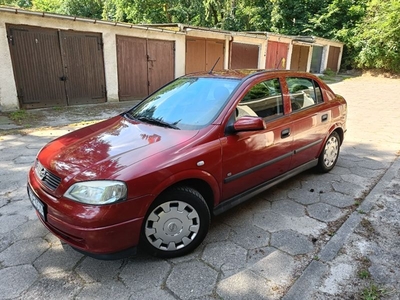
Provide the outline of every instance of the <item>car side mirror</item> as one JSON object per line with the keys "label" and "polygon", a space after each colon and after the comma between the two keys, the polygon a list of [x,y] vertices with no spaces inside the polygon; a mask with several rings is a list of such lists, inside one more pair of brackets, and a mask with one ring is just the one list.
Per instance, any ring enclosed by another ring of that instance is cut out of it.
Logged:
{"label": "car side mirror", "polygon": [[247,131],[253,131],[266,129],[266,125],[263,119],[259,117],[245,116],[243,116],[235,122],[234,122],[233,126],[233,130],[236,132]]}

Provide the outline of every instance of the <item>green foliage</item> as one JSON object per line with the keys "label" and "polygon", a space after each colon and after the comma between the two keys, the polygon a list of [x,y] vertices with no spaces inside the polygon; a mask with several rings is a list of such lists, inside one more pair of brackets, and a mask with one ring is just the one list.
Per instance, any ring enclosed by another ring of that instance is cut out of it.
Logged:
{"label": "green foliage", "polygon": [[61,6],[61,0],[32,0],[32,7],[34,10],[41,11],[58,13]]}
{"label": "green foliage", "polygon": [[9,118],[19,124],[26,119],[27,119],[28,115],[26,111],[24,110],[19,110],[12,112],[9,114]]}
{"label": "green foliage", "polygon": [[355,58],[358,54],[359,50],[356,45],[357,35],[357,28],[358,24],[361,24],[365,15],[366,7],[369,0],[330,0],[320,12],[311,17],[306,29],[305,30],[306,33],[326,38],[339,40],[345,44],[342,65],[345,68],[355,68]]}
{"label": "green foliage", "polygon": [[268,31],[271,25],[270,21],[270,17],[272,9],[272,4],[268,1],[252,0],[234,0],[232,1],[227,1],[227,3],[225,11],[227,12],[225,18],[222,22],[221,27],[226,30],[245,31]]}
{"label": "green foliage", "polygon": [[327,1],[323,0],[305,0],[301,1],[291,0],[269,0],[272,5],[271,18],[271,31],[283,34],[298,35],[304,34],[304,29],[306,29],[308,24],[311,17],[319,13],[323,7],[323,3]]}
{"label": "green foliage", "polygon": [[361,49],[356,59],[359,67],[364,68],[377,68],[398,73],[400,70],[400,27],[399,23],[400,9],[400,2],[397,0],[371,0],[368,6],[367,12],[364,23],[358,27],[359,36],[355,44]]}
{"label": "green foliage", "polygon": [[31,8],[32,6],[32,4],[30,0],[0,0],[0,5],[8,6],[12,6],[24,8]]}
{"label": "green foliage", "polygon": [[371,275],[370,274],[368,270],[362,269],[364,270],[359,271],[358,275],[360,279],[365,279],[370,278]]}
{"label": "green foliage", "polygon": [[77,16],[93,18],[98,19],[102,19],[103,5],[103,0],[62,0],[62,4],[59,10],[59,12],[63,14]]}
{"label": "green foliage", "polygon": [[388,294],[388,292],[384,289],[380,287],[373,283],[371,283],[368,287],[363,290],[361,294],[361,299],[366,300],[378,300],[382,298],[384,296]]}

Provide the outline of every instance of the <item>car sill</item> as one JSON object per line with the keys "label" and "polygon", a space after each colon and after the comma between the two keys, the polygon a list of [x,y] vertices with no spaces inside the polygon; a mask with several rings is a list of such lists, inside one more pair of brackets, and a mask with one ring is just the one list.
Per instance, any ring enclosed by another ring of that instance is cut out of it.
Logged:
{"label": "car sill", "polygon": [[244,192],[221,203],[215,207],[213,211],[214,215],[218,215],[246,201],[256,195],[266,190],[275,185],[288,179],[289,178],[301,173],[306,170],[316,166],[318,163],[318,159],[315,159],[294,169],[271,180],[261,184]]}

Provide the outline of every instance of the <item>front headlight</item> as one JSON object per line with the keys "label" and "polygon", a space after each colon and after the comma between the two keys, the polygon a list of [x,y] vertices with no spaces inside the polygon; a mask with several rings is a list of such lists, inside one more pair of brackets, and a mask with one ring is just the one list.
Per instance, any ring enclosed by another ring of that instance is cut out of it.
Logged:
{"label": "front headlight", "polygon": [[127,193],[127,189],[126,184],[120,181],[113,181],[105,180],[103,181],[91,181],[75,183],[65,192],[64,197],[68,198],[72,200],[87,204],[99,205],[108,204],[118,201],[126,199]]}

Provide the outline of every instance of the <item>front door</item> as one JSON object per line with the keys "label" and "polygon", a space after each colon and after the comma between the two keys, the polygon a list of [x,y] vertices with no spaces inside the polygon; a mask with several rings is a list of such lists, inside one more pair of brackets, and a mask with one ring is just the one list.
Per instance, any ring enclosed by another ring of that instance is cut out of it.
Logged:
{"label": "front door", "polygon": [[223,201],[284,173],[288,168],[290,164],[291,156],[290,150],[292,142],[290,116],[286,115],[284,109],[280,80],[276,78],[262,81],[250,87],[245,95],[241,100],[236,108],[236,119],[246,116],[257,117],[263,118],[266,124],[266,129],[262,130],[245,132],[240,132],[228,135],[222,139],[223,162],[222,175],[224,181],[222,189]]}

